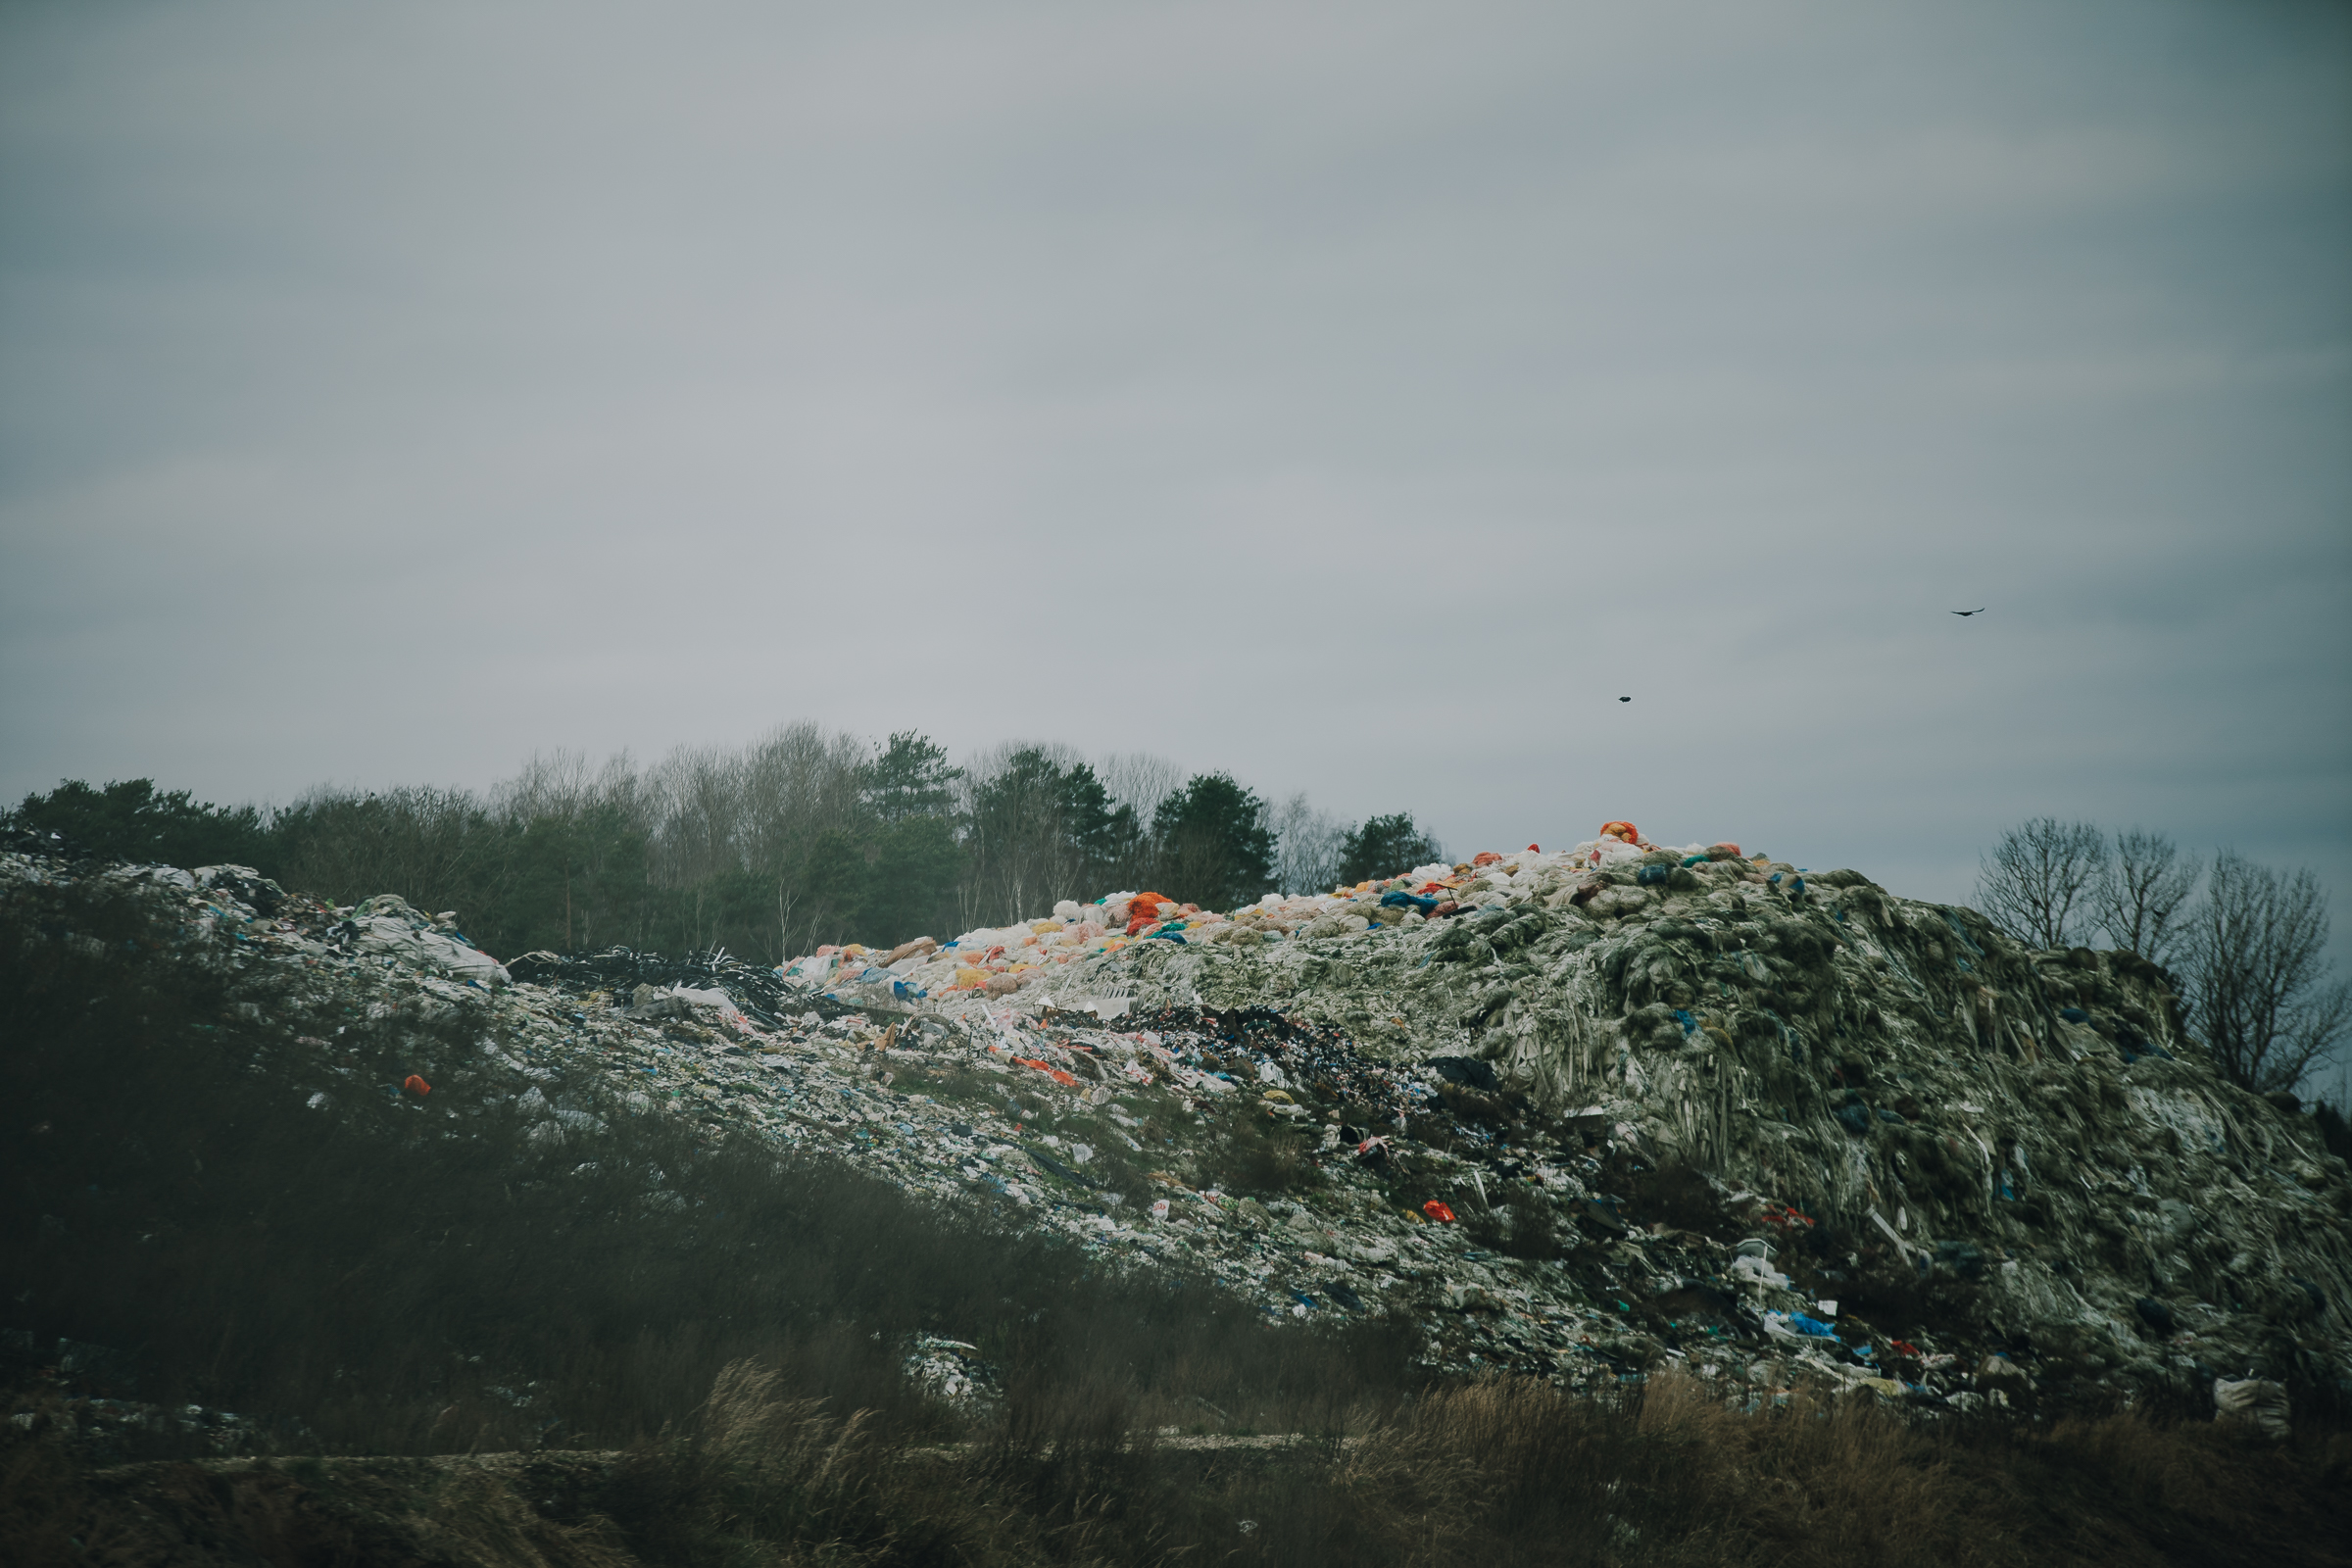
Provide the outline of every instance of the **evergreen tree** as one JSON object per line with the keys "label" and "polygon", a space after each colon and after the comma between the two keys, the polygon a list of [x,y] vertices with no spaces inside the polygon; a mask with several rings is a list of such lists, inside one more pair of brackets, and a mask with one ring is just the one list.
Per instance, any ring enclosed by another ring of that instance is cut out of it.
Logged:
{"label": "evergreen tree", "polygon": [[66,780],[46,796],[30,794],[5,818],[6,824],[67,849],[105,859],[190,866],[226,863],[245,864],[274,877],[277,863],[261,813],[252,806],[232,808],[195,802],[190,791],[159,792],[151,779],[111,782],[99,790],[80,780]]}
{"label": "evergreen tree", "polygon": [[1339,883],[1348,886],[1371,878],[1392,876],[1443,858],[1442,846],[1417,825],[1408,811],[1371,817],[1359,827],[1348,830],[1342,839]]}
{"label": "evergreen tree", "polygon": [[648,835],[617,804],[600,803],[574,813],[538,815],[513,830],[507,893],[496,920],[480,919],[482,937],[509,955],[541,949],[564,952],[591,951],[633,940],[644,925],[648,889]]}
{"label": "evergreen tree", "polygon": [[964,769],[949,766],[946,750],[926,736],[911,731],[893,733],[882,751],[865,765],[862,796],[878,822],[892,824],[918,817],[951,818],[955,815],[955,786],[964,775]]}
{"label": "evergreen tree", "polygon": [[1263,801],[1226,772],[1197,775],[1159,805],[1152,826],[1161,890],[1180,901],[1221,909],[1251,902],[1272,888],[1276,842]]}
{"label": "evergreen tree", "polygon": [[857,902],[857,925],[861,941],[888,948],[918,935],[949,936],[956,918],[956,891],[967,858],[959,833],[955,789],[964,770],[949,765],[946,749],[912,731],[894,733],[865,768],[863,800],[872,819],[867,830],[863,896]]}

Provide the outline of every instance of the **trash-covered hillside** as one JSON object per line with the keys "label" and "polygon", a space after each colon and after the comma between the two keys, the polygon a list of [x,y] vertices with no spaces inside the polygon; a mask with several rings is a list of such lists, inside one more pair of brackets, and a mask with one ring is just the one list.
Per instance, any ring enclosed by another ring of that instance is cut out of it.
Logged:
{"label": "trash-covered hillside", "polygon": [[[2165,974],[2126,953],[2025,951],[1970,910],[1899,899],[1853,870],[1810,870],[1722,844],[1661,849],[1620,822],[1587,845],[1421,867],[1382,884],[1210,912],[1134,891],[887,954],[829,949],[779,969],[626,953],[488,956],[466,942],[454,913],[430,917],[388,896],[338,909],[229,868],[75,870],[37,856],[6,856],[7,879],[104,875],[147,884],[248,964],[297,965],[362,1008],[479,1014],[482,1054],[542,1139],[561,1140],[612,1113],[688,1115],[716,1136],[817,1146],[946,1201],[1009,1204],[1121,1268],[1179,1270],[1236,1291],[1276,1317],[1402,1314],[1437,1367],[1508,1367],[1586,1387],[1679,1363],[1748,1403],[1811,1379],[1935,1410],[2197,1391],[2253,1377],[2332,1400],[2352,1387],[2352,1180],[2304,1113],[2224,1085],[2186,1035]],[[917,1373],[984,1398],[988,1375],[935,1336]],[[341,1092],[331,1046],[318,1041],[319,1093]],[[374,1090],[429,1101],[423,1078]]]}

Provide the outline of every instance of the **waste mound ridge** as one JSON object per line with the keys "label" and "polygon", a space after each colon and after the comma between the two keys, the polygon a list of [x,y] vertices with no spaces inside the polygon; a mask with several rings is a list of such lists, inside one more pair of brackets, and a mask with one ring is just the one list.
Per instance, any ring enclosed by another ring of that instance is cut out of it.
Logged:
{"label": "waste mound ridge", "polygon": [[139,883],[234,943],[234,962],[298,964],[362,1006],[476,1009],[503,1094],[545,1112],[530,1136],[563,1140],[617,1109],[691,1116],[712,1135],[817,1147],[946,1201],[1006,1204],[1121,1268],[1176,1269],[1216,1283],[1290,1320],[1388,1312],[1417,1324],[1432,1365],[1524,1370],[1581,1387],[1635,1378],[1675,1362],[1750,1403],[1815,1381],[1934,1410],[2042,1406],[2162,1392],[2211,1401],[2214,1386],[2257,1378],[2328,1402],[2352,1391],[2352,1180],[2305,1114],[2226,1084],[2188,1035],[2171,978],[2132,954],[2024,949],[1972,910],[1893,897],[1855,870],[1806,871],[1718,845],[1667,852],[1606,839],[1216,913],[1131,893],[889,955],[832,949],[778,968],[626,953],[488,959],[454,925],[385,896],[346,909],[285,894],[241,868],[76,870],[37,856],[0,855],[0,881],[99,874]]}

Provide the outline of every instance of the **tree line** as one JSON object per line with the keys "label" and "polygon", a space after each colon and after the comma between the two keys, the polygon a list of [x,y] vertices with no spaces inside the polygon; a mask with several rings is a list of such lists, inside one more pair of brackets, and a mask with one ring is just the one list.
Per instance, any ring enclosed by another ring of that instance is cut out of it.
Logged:
{"label": "tree line", "polygon": [[[1088,760],[1066,746],[1014,742],[954,763],[943,746],[910,731],[874,742],[798,722],[743,748],[683,749],[649,768],[620,756],[596,768],[575,753],[538,757],[486,794],[452,788],[315,789],[286,807],[219,806],[138,779],[98,786],[72,780],[25,799],[1,820],[18,842],[140,862],[249,864],[289,887],[344,902],[393,892],[427,912],[456,911],[468,937],[494,955],[629,947],[677,952],[717,948],[775,963],[830,941],[884,946],[1039,915],[1059,901],[1144,887],[1202,907],[1229,908],[1271,891],[1316,892],[1446,858],[1441,845],[1405,811],[1342,823],[1298,796],[1271,804],[1225,771],[1190,774],[1149,754]],[[2103,942],[2165,967],[2220,1071],[2261,1094],[2295,1090],[2334,1062],[2352,1027],[2352,987],[2333,977],[2326,894],[2312,870],[2281,872],[2226,850],[2200,860],[2163,835],[2040,817],[2007,830],[1980,861],[1979,907],[2017,940],[2045,950]]]}
{"label": "tree line", "polygon": [[1058,901],[1146,888],[1205,907],[1228,908],[1273,891],[1318,892],[1442,858],[1442,846],[1405,811],[1343,823],[1297,796],[1271,804],[1226,771],[1186,774],[1163,759],[1135,754],[1091,760],[1058,744],[1004,744],[957,762],[926,735],[901,731],[879,743],[796,722],[742,748],[686,748],[648,767],[620,756],[599,766],[570,752],[538,757],[489,792],[423,786],[364,790],[322,785],[283,807],[220,806],[140,779],[96,786],[75,779],[24,799],[4,820],[19,841],[140,862],[248,864],[289,887],[344,902],[394,892],[427,912],[456,911],[468,937],[496,956],[625,946],[661,951],[722,949],[774,963],[831,941],[884,947],[1044,913]]}
{"label": "tree line", "polygon": [[2093,823],[2037,817],[2005,831],[1981,859],[1978,896],[1982,911],[2019,941],[2042,949],[2073,948],[2102,937],[2109,948],[2132,952],[2165,969],[2187,1008],[2192,1028],[2226,1077],[2257,1093],[2281,1094],[2305,1084],[2333,1062],[2352,1026],[2352,986],[2335,978],[2327,950],[2331,927],[2325,889],[2309,867],[2285,873],[2223,849],[2207,860],[2185,854],[2166,835],[2134,829],[2110,834]]}

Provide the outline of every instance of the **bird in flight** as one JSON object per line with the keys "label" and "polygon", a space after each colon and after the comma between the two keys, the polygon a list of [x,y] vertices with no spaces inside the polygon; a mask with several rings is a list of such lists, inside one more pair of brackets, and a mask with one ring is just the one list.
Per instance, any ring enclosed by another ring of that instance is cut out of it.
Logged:
{"label": "bird in flight", "polygon": [[1631,699],[1630,696],[1621,696],[1618,700],[1622,703],[1630,703]]}
{"label": "bird in flight", "polygon": [[1954,611],[1950,612],[1964,617],[1984,612],[1984,607],[1980,607],[1979,609],[1971,611]]}

